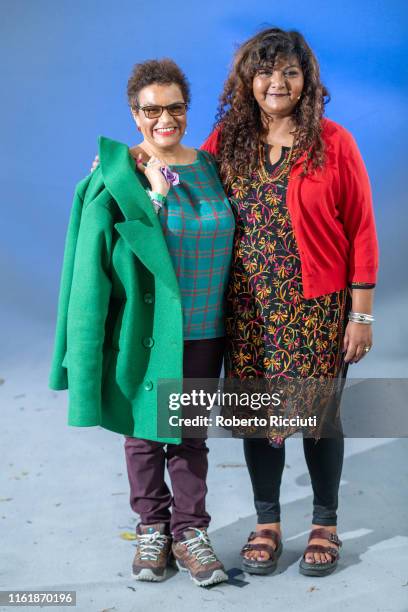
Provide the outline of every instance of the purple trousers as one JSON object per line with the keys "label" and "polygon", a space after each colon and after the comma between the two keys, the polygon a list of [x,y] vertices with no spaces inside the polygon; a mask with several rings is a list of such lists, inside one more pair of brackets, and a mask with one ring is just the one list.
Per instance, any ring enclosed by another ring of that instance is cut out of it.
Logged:
{"label": "purple trousers", "polygon": [[[205,439],[183,438],[181,444],[168,444],[125,436],[125,451],[130,490],[130,506],[139,515],[143,524],[165,523],[176,540],[181,539],[184,530],[190,527],[207,528],[211,518],[206,510],[205,501],[207,490],[206,480],[208,468],[208,450]],[[184,341],[183,378],[219,378],[222,364],[224,348],[224,337],[212,339]],[[173,496],[164,479],[166,463],[172,487]]]}

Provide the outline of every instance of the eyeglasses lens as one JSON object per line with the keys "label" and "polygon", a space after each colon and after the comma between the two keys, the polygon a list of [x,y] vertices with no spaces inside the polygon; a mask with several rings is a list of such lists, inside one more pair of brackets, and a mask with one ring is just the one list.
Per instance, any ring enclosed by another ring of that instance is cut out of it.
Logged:
{"label": "eyeglasses lens", "polygon": [[185,103],[175,103],[177,104],[170,105],[166,107],[156,106],[145,107],[141,110],[143,110],[147,118],[151,119],[160,117],[164,109],[167,109],[171,116],[179,116],[184,114],[186,110]]}
{"label": "eyeglasses lens", "polygon": [[186,108],[185,104],[178,104],[170,105],[168,108],[169,113],[173,116],[179,116],[184,114],[186,110]]}

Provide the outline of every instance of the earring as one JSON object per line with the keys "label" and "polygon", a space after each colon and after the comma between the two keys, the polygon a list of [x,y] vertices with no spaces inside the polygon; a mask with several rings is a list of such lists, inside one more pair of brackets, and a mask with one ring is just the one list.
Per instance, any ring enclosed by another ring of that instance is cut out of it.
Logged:
{"label": "earring", "polygon": [[188,132],[186,128],[183,134],[183,136],[187,134]]}
{"label": "earring", "polygon": [[141,127],[139,126],[137,126],[138,131],[140,132],[141,131]]}

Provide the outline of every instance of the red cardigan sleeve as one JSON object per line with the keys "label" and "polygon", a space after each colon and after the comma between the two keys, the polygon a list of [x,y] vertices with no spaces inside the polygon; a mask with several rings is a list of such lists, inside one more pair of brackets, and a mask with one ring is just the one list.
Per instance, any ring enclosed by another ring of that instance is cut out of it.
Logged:
{"label": "red cardigan sleeve", "polygon": [[200,148],[210,153],[214,156],[217,156],[219,147],[219,140],[221,131],[220,127],[216,127],[209,136],[201,146]]}
{"label": "red cardigan sleeve", "polygon": [[370,182],[365,166],[357,145],[351,134],[343,128],[340,142],[339,167],[342,191],[340,205],[340,213],[347,237],[350,243],[350,252],[348,266],[348,283],[376,283],[378,264],[378,246],[374,215]]}

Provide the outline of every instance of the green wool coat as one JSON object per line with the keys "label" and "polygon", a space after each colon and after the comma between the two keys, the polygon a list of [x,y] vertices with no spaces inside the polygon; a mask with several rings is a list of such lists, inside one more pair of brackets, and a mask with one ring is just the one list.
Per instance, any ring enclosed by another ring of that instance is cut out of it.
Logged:
{"label": "green wool coat", "polygon": [[69,389],[68,424],[81,427],[98,426],[126,435],[165,442],[180,443],[180,429],[166,427],[168,413],[166,404],[158,401],[158,379],[178,379],[180,385],[183,363],[183,327],[181,297],[174,269],[158,218],[135,170],[127,145],[102,137],[99,141],[100,166],[77,185],[66,237],[57,316],[54,350],[49,381],[49,387],[56,390]]}

